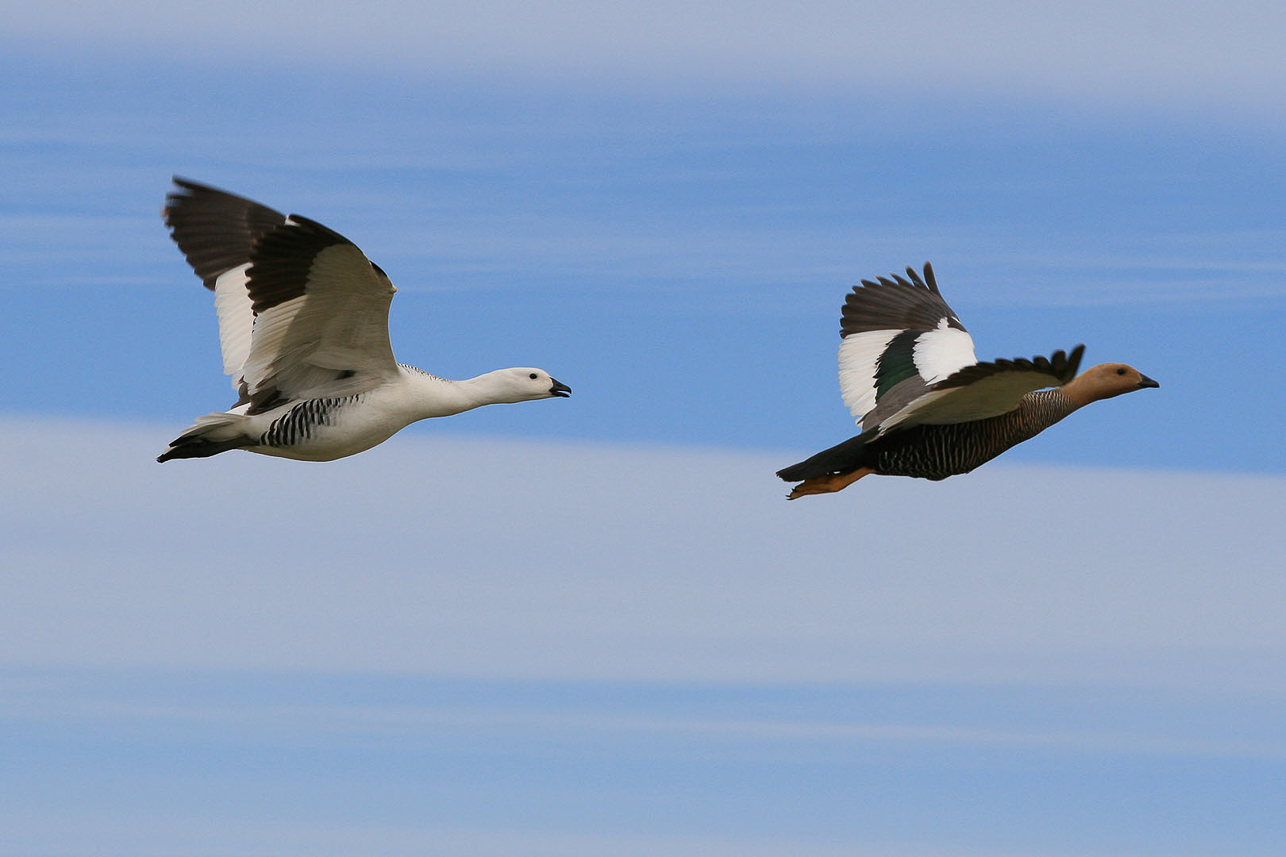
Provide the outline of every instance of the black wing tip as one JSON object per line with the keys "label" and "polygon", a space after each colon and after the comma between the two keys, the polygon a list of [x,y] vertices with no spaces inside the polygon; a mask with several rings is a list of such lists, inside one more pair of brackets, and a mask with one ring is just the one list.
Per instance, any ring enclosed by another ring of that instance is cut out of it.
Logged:
{"label": "black wing tip", "polygon": [[210,185],[175,175],[171,177],[174,186],[167,192],[161,214],[166,226],[173,230],[174,226],[172,218],[176,211],[201,197],[222,197],[255,207],[266,208],[261,204],[247,198]]}
{"label": "black wing tip", "polygon": [[1072,349],[1068,356],[1068,361],[1070,365],[1070,374],[1073,378],[1078,371],[1085,349],[1085,344],[1079,344]]}
{"label": "black wing tip", "polygon": [[232,268],[251,260],[255,246],[264,235],[280,227],[286,218],[281,213],[253,200],[174,174],[161,214],[165,226],[194,271],[208,289],[213,289],[218,277]]}
{"label": "black wing tip", "polygon": [[1050,376],[1064,385],[1076,376],[1086,347],[1081,344],[1073,348],[1070,353],[1059,349],[1048,356],[1038,355],[1031,358],[1001,358],[977,363],[961,368],[946,378],[931,385],[929,389],[938,390],[965,386],[995,374],[1014,371],[1036,371]]}
{"label": "black wing tip", "polygon": [[172,175],[171,179],[175,187],[167,194],[165,207],[161,211],[167,225],[172,227],[170,219],[174,209],[179,207],[199,196],[220,197],[242,203],[255,209],[262,209],[284,221],[288,220],[296,225],[325,236],[337,243],[353,243],[338,232],[315,220],[292,212],[288,217],[250,198],[207,184],[184,178],[178,175]]}
{"label": "black wing tip", "polygon": [[167,203],[171,200],[180,203],[202,196],[209,197],[220,197],[257,208],[266,209],[277,215],[281,214],[248,197],[205,183],[193,180],[177,175],[172,175],[171,180],[173,184],[167,195]]}
{"label": "black wing tip", "polygon": [[950,327],[963,331],[967,330],[941,295],[931,263],[926,261],[920,273],[910,266],[905,269],[905,275],[894,273],[860,281],[860,285],[853,286],[846,296],[841,315],[841,337],[873,330],[931,330],[937,328],[945,317]]}
{"label": "black wing tip", "polygon": [[878,276],[873,279],[862,279],[859,286],[853,286],[854,291],[864,287],[877,289],[881,287],[890,288],[910,288],[914,287],[926,290],[936,295],[941,296],[932,267],[931,263],[927,261],[923,264],[922,274],[910,266],[905,267],[906,276],[895,273],[891,273],[885,276]]}
{"label": "black wing tip", "polygon": [[932,267],[927,260],[923,265],[923,277],[911,266],[907,266],[906,271],[907,275],[912,283],[918,287],[925,289],[940,296],[940,293]]}
{"label": "black wing tip", "polygon": [[174,175],[172,179],[173,186],[167,194],[167,204],[180,204],[199,195],[206,194],[236,197],[236,195],[212,186]]}
{"label": "black wing tip", "polygon": [[203,182],[200,182],[177,175],[172,175],[171,179],[173,186],[169,191],[167,198],[174,198],[180,200],[185,200],[200,196],[211,196],[224,197],[262,207],[266,207],[252,199]]}
{"label": "black wing tip", "polygon": [[1085,344],[1078,344],[1069,352],[1059,350],[1055,352],[1047,359],[1043,357],[1033,358],[1032,362],[1037,368],[1050,373],[1057,377],[1060,382],[1065,384],[1076,376],[1085,350]]}
{"label": "black wing tip", "polygon": [[191,194],[208,193],[245,199],[247,198],[219,187],[174,174],[171,178],[172,183],[178,188]]}
{"label": "black wing tip", "polygon": [[167,192],[161,212],[161,217],[167,228],[173,231],[175,227],[172,218],[176,210],[181,207],[196,194],[203,186],[177,176],[171,176],[174,186]]}
{"label": "black wing tip", "polygon": [[293,226],[300,227],[329,239],[328,243],[355,244],[351,240],[336,231],[318,221],[292,212],[287,219]]}
{"label": "black wing tip", "polygon": [[934,293],[940,296],[940,292],[932,266],[930,262],[925,260],[923,267],[924,278],[929,289]]}

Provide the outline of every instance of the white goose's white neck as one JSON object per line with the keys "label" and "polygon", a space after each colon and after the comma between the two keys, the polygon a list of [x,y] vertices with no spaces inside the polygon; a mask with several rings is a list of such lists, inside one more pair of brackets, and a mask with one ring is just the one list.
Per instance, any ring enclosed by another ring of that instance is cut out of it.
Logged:
{"label": "white goose's white neck", "polygon": [[485,405],[505,401],[499,396],[496,381],[497,372],[488,373],[471,378],[459,380],[444,379],[410,366],[399,364],[401,379],[414,420],[453,415]]}

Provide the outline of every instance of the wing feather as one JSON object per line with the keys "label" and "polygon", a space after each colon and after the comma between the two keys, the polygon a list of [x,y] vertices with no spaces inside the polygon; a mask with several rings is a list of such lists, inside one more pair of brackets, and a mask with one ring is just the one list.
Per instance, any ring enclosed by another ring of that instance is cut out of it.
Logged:
{"label": "wing feather", "polygon": [[224,272],[216,278],[214,283],[215,305],[219,323],[219,336],[225,374],[231,376],[233,389],[240,389],[244,365],[249,354],[255,318],[247,288],[249,262]]}
{"label": "wing feather", "polygon": [[247,290],[246,273],[254,245],[261,237],[284,224],[286,215],[251,200],[175,176],[175,188],[167,196],[162,215],[172,237],[203,284],[214,292],[224,370],[232,379],[233,389],[240,389],[242,367],[249,353],[254,316]]}
{"label": "wing feather", "polygon": [[371,388],[398,370],[388,337],[388,314],[395,288],[387,276],[352,243],[322,225],[293,214],[282,227],[267,235],[256,247],[248,274],[248,292],[256,313],[250,353],[242,370],[253,413],[275,400],[306,397],[322,389],[326,395],[345,395]]}
{"label": "wing feather", "polygon": [[847,296],[841,317],[841,342],[838,359],[841,396],[856,421],[868,427],[878,425],[880,417],[899,408],[907,397],[977,361],[972,340],[954,312],[940,295],[931,265],[925,263],[923,279],[913,268],[907,268],[907,276],[894,275],[864,281]]}
{"label": "wing feather", "polygon": [[1079,344],[1069,355],[1061,350],[1047,358],[1039,356],[1031,359],[998,360],[972,364],[930,387],[908,404],[878,424],[881,433],[923,424],[953,424],[989,418],[1013,411],[1027,393],[1063,384],[1075,377],[1085,347]]}
{"label": "wing feather", "polygon": [[388,312],[395,289],[389,278],[348,239],[319,223],[297,215],[287,216],[249,199],[176,177],[163,214],[172,236],[204,284],[214,291],[224,369],[252,413],[310,394],[347,395],[369,389],[398,370],[388,337]]}
{"label": "wing feather", "polygon": [[879,358],[894,338],[902,332],[901,330],[874,330],[848,335],[842,340],[839,350],[839,379],[842,399],[856,421],[861,423],[865,415],[875,407],[877,394],[876,377]]}

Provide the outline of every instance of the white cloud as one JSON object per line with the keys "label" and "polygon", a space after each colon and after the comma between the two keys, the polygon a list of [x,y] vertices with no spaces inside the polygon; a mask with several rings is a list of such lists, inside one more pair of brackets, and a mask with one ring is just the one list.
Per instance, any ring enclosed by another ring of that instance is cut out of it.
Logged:
{"label": "white cloud", "polygon": [[1099,683],[1280,693],[1286,691],[1283,550],[1274,534],[1286,490],[1282,478],[1005,467],[1002,463],[943,483],[871,478],[840,495],[787,503],[773,472],[792,456],[461,439],[410,433],[356,458],[319,466],[236,454],[162,466],[151,461],[172,432],[96,423],[0,422],[5,482],[0,508],[8,530],[0,561],[9,570],[0,587],[0,660],[8,664],[377,671],[492,677],[804,682],[895,681]]}
{"label": "white cloud", "polygon": [[[758,835],[647,834],[622,831],[603,833],[554,831],[537,825],[522,830],[439,826],[420,820],[397,824],[347,825],[335,822],[265,824],[235,818],[203,823],[159,817],[121,819],[112,815],[83,819],[32,817],[31,813],[9,815],[0,808],[0,823],[16,833],[5,854],[63,853],[129,855],[133,857],[171,857],[175,854],[196,854],[229,857],[236,855],[309,855],[313,857],[348,857],[354,854],[377,854],[393,857],[439,854],[457,857],[511,857],[516,854],[550,857],[600,857],[605,854],[639,857],[663,854],[675,857],[779,857],[786,854],[807,857],[978,857],[977,848],[900,843],[895,846],[855,844]],[[995,857],[1057,857],[1071,851],[988,849],[986,853]]]}
{"label": "white cloud", "polygon": [[830,83],[846,87],[1036,93],[1132,103],[1197,100],[1277,107],[1286,83],[1279,43],[1286,13],[1276,2],[1239,2],[1219,5],[1163,2],[1030,4],[1011,0],[973,5],[939,0],[911,4],[816,2],[788,4],[723,0],[706,3],[485,2],[468,4],[391,2],[356,5],[331,0],[300,6],[239,1],[216,4],[133,2],[78,2],[72,15],[67,4],[35,4],[9,10],[5,29],[19,39],[76,39],[116,50],[123,44],[219,62],[257,60],[391,64],[441,71],[460,71],[705,88],[712,84]]}

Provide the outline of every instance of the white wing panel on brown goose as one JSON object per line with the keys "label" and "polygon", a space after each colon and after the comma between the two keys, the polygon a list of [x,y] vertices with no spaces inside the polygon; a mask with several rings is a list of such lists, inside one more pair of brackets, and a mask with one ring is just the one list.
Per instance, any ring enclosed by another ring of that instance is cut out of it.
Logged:
{"label": "white wing panel on brown goose", "polygon": [[864,281],[847,296],[841,322],[842,342],[839,349],[839,376],[842,398],[857,422],[870,429],[889,413],[893,413],[933,383],[976,361],[972,339],[939,292],[931,265],[925,263],[923,279],[913,268],[907,268],[907,278],[897,274]]}

